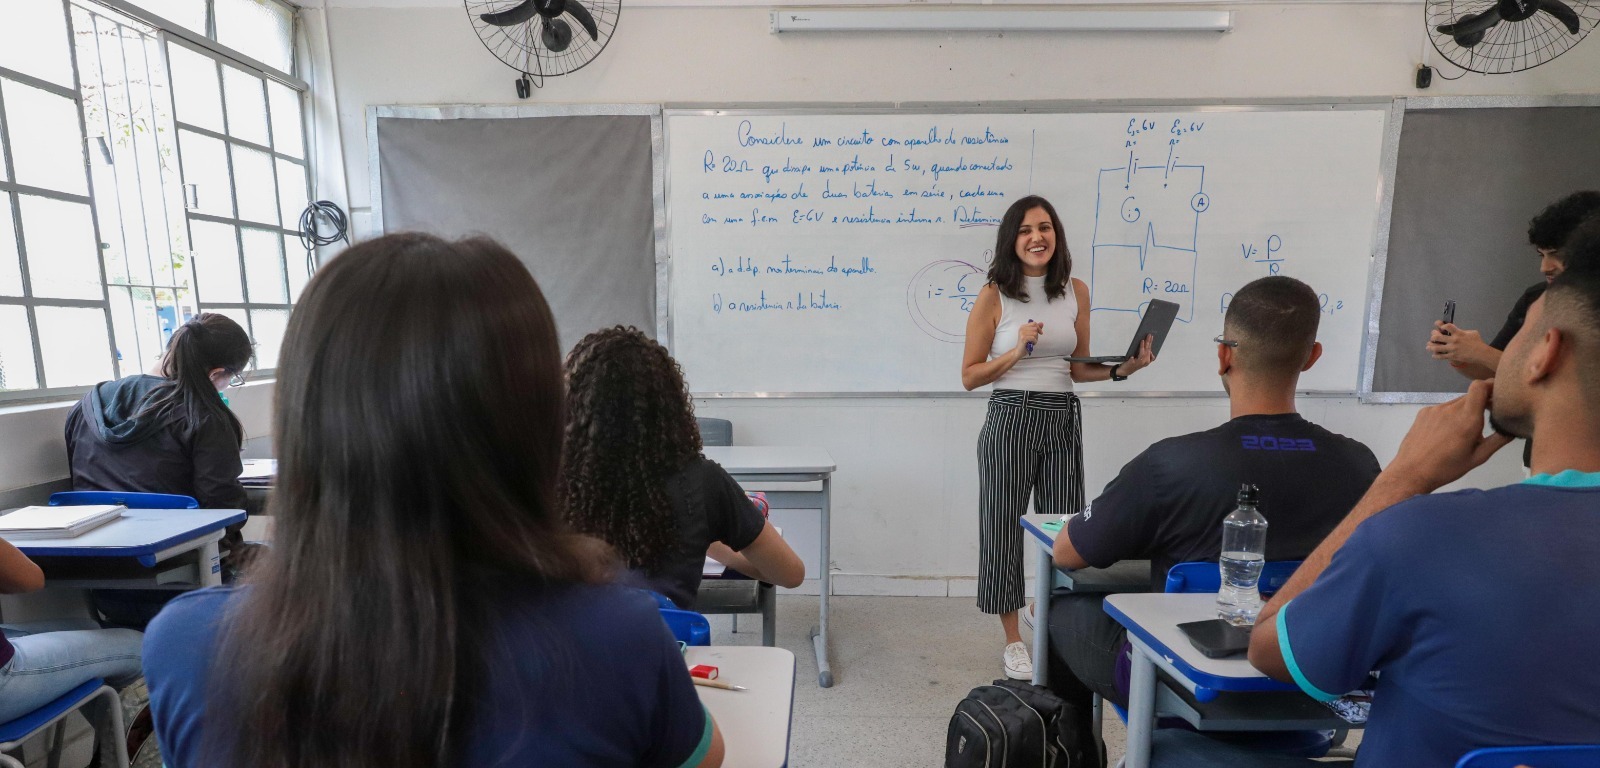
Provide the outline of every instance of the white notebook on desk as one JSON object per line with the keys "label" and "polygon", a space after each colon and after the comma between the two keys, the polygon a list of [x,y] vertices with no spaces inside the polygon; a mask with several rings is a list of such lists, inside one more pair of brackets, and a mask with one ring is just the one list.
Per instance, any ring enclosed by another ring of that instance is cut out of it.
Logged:
{"label": "white notebook on desk", "polygon": [[21,508],[0,517],[0,536],[13,540],[72,538],[99,527],[120,517],[125,509],[123,505],[79,505],[75,506],[33,506]]}

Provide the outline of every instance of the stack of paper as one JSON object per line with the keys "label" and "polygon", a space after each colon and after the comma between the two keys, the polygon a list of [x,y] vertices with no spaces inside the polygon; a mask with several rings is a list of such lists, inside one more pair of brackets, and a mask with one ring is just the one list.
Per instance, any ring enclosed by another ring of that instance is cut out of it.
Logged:
{"label": "stack of paper", "polygon": [[277,471],[277,461],[273,459],[259,459],[255,460],[244,460],[240,479],[242,485],[249,486],[258,486],[265,487],[270,486],[275,482]]}
{"label": "stack of paper", "polygon": [[79,506],[33,506],[21,508],[0,517],[0,536],[13,541],[76,537],[120,517],[125,509],[123,505],[83,505]]}

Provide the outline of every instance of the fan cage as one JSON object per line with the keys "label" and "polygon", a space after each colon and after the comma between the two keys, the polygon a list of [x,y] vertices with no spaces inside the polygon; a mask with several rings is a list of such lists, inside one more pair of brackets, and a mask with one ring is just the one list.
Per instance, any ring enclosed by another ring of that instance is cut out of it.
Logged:
{"label": "fan cage", "polygon": [[1426,27],[1434,48],[1447,60],[1465,70],[1486,74],[1504,74],[1533,68],[1549,62],[1577,44],[1600,23],[1600,7],[1595,0],[1564,0],[1579,17],[1579,32],[1574,34],[1547,12],[1540,11],[1522,22],[1502,21],[1487,31],[1481,42],[1469,49],[1458,45],[1452,37],[1438,31],[1438,26],[1452,23],[1487,10],[1498,4],[1495,0],[1428,0],[1426,8]]}
{"label": "fan cage", "polygon": [[482,44],[503,63],[515,70],[538,78],[568,74],[579,70],[595,59],[609,43],[620,17],[620,0],[567,0],[568,4],[581,2],[594,18],[598,33],[598,40],[591,40],[586,32],[568,13],[557,17],[569,25],[573,33],[573,43],[566,51],[554,52],[544,47],[540,37],[543,21],[537,16],[519,25],[501,27],[485,23],[479,15],[505,11],[522,4],[523,0],[464,0],[465,9]]}

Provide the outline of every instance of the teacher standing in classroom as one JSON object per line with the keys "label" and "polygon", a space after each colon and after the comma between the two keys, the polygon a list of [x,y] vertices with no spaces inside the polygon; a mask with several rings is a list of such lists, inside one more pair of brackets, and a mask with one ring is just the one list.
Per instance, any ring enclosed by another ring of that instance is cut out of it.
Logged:
{"label": "teacher standing in classroom", "polygon": [[968,319],[961,375],[965,390],[994,384],[977,447],[980,480],[980,564],[977,605],[982,612],[999,615],[1006,639],[1003,657],[1006,677],[1022,680],[1032,679],[1031,659],[1018,629],[1018,612],[1025,607],[1021,519],[1031,495],[1037,514],[1071,514],[1084,506],[1081,410],[1073,382],[1121,381],[1154,361],[1149,337],[1143,341],[1138,357],[1113,365],[1070,363],[1066,356],[1087,357],[1090,339],[1089,292],[1086,283],[1071,276],[1072,264],[1056,210],[1044,197],[1027,196],[1013,203],[1000,222],[992,265]]}

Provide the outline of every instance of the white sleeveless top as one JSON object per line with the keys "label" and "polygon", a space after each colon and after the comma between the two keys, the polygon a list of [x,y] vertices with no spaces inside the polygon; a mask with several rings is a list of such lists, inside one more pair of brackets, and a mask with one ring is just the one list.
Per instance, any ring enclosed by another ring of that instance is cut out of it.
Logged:
{"label": "white sleeveless top", "polygon": [[1016,346],[1018,331],[1023,324],[1031,321],[1044,323],[1044,327],[1031,355],[1023,357],[1016,365],[992,383],[992,388],[1046,392],[1072,392],[1073,385],[1070,375],[1070,364],[1060,355],[1070,355],[1076,350],[1077,342],[1075,327],[1078,311],[1075,291],[1069,278],[1064,296],[1048,302],[1044,288],[1045,276],[1033,277],[1023,276],[1024,290],[1029,299],[1026,303],[999,294],[1001,314],[990,353],[991,359],[1004,355]]}

